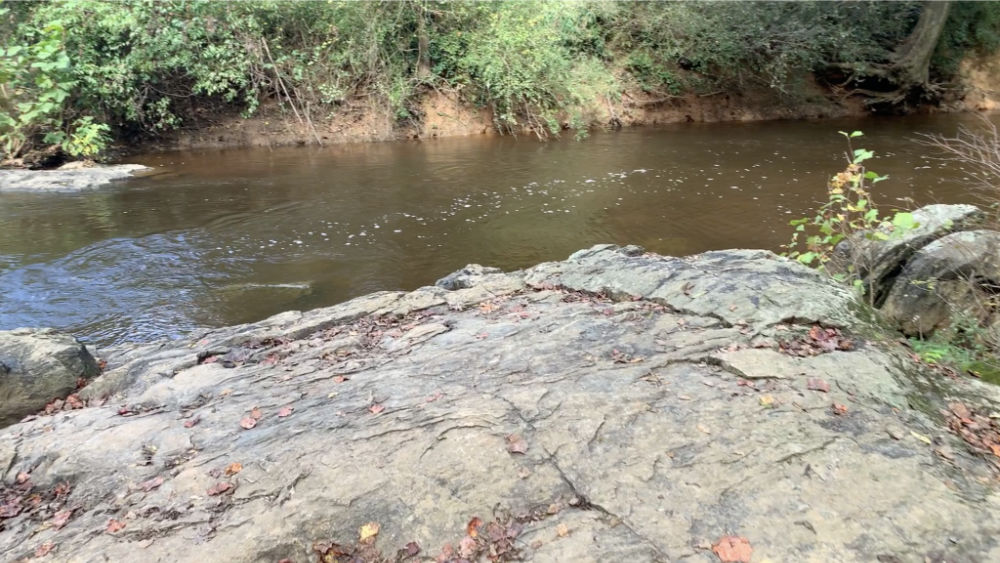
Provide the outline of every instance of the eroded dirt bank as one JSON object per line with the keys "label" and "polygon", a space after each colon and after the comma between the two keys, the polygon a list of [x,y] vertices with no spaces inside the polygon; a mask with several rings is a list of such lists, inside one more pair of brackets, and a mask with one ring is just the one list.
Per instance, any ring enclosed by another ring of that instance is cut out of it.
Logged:
{"label": "eroded dirt bank", "polygon": [[993,388],[975,381],[954,381],[918,374],[903,351],[872,343],[850,294],[814,272],[765,251],[719,251],[681,259],[645,254],[637,247],[598,246],[561,261],[507,274],[474,266],[412,293],[380,292],[325,309],[285,313],[255,324],[216,330],[185,340],[102,351],[109,368],[81,394],[92,405],[16,424],[0,432],[0,468],[4,468],[0,539],[4,559],[191,561],[307,561],[315,558],[417,560],[643,561],[718,561],[720,552],[757,561],[924,560],[994,560],[1000,556],[995,526],[1000,510],[995,463],[985,445],[997,437],[990,418],[999,397]]}

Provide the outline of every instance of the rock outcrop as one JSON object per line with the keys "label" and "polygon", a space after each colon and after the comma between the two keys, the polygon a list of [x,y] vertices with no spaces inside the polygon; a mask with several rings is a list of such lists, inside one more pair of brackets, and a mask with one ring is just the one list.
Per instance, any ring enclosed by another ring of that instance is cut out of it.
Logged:
{"label": "rock outcrop", "polygon": [[96,361],[82,344],[71,336],[46,329],[18,329],[10,331],[0,331],[0,425],[5,426],[42,409],[52,400],[64,398],[76,389],[81,379],[88,380],[100,373]]}
{"label": "rock outcrop", "polygon": [[644,254],[641,249],[600,246],[514,274],[475,267],[448,277],[447,286],[369,295],[331,308],[278,315],[259,323],[216,330],[186,340],[109,351],[109,370],[85,390],[93,406],[10,426],[0,434],[0,550],[4,559],[190,561],[362,560],[405,560],[652,561],[717,561],[713,545],[753,551],[753,561],[998,560],[1000,547],[994,524],[1000,516],[996,469],[982,452],[968,450],[937,411],[945,396],[972,395],[962,420],[994,409],[997,393],[979,382],[943,382],[907,372],[907,357],[866,341],[850,292],[805,267],[763,251],[724,251],[677,259]]}
{"label": "rock outcrop", "polygon": [[829,267],[832,273],[849,272],[849,267],[853,266],[853,272],[865,282],[866,289],[872,296],[874,303],[881,305],[892,288],[898,273],[917,251],[933,241],[953,232],[977,227],[985,216],[976,206],[965,204],[932,204],[912,212],[916,227],[901,233],[886,233],[888,240],[869,239],[862,236],[849,238],[840,244]]}
{"label": "rock outcrop", "polygon": [[990,324],[996,308],[989,305],[990,298],[1000,293],[1000,231],[976,230],[953,233],[933,241],[917,251],[898,274],[882,308],[884,317],[908,335],[928,335],[949,325],[956,313],[966,314],[974,322]]}
{"label": "rock outcrop", "polygon": [[96,188],[107,184],[111,182],[129,177],[138,172],[149,169],[145,166],[134,164],[122,164],[87,167],[67,167],[62,169],[46,170],[28,170],[16,169],[0,170],[0,191],[18,191],[51,192],[76,191]]}

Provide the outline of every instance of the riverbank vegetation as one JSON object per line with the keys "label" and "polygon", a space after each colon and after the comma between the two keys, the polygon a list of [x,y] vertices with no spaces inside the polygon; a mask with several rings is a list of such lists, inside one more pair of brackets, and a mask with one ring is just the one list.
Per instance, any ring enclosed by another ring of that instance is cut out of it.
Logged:
{"label": "riverbank vegetation", "polygon": [[533,131],[538,137],[590,126],[586,109],[615,103],[624,92],[637,90],[661,99],[763,88],[790,103],[816,81],[839,96],[859,96],[877,111],[896,111],[938,101],[953,91],[958,62],[972,50],[995,50],[1000,43],[1000,7],[995,3],[957,2],[712,2],[612,2],[608,1],[440,2],[425,0],[353,2],[292,2],[257,0],[243,2],[54,0],[0,4],[0,157],[21,158],[40,146],[58,145],[70,155],[93,156],[113,139],[132,140],[153,137],[221,115],[250,115],[273,105],[316,135],[316,124],[354,107],[359,100],[387,109],[399,125],[423,120],[418,100],[429,91],[448,91],[470,106],[487,108],[500,132]]}

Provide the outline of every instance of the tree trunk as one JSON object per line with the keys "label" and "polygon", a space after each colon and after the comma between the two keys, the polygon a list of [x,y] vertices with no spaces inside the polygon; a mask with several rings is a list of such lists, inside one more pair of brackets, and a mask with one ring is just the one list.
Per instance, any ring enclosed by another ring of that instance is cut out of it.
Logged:
{"label": "tree trunk", "polygon": [[930,61],[948,17],[951,1],[925,1],[918,22],[911,33],[895,52],[894,65],[900,88],[924,87],[929,81],[929,71]]}
{"label": "tree trunk", "polygon": [[427,13],[422,2],[416,2],[417,14],[417,25],[418,55],[417,78],[421,79],[425,79],[429,77],[431,73],[429,46],[429,37],[426,28],[426,23]]}

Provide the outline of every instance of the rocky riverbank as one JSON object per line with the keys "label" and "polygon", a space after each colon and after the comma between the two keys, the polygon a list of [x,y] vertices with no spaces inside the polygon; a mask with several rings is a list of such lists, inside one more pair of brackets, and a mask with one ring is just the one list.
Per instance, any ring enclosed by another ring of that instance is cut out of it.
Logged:
{"label": "rocky riverbank", "polygon": [[125,179],[139,172],[149,170],[146,166],[135,164],[101,165],[83,166],[75,162],[50,170],[0,169],[0,191],[71,192],[96,188],[117,180]]}
{"label": "rocky riverbank", "polygon": [[0,548],[5,560],[281,561],[412,560],[649,561],[849,561],[995,560],[1000,556],[993,522],[1000,516],[993,418],[1000,395],[990,385],[923,374],[903,349],[870,341],[871,330],[849,291],[806,268],[765,251],[721,251],[681,259],[650,255],[635,247],[599,246],[513,274],[472,266],[414,293],[382,292],[318,311],[285,313],[255,324],[211,331],[186,340],[103,351],[106,371],[78,395],[86,407],[59,411],[8,427],[0,433]]}

